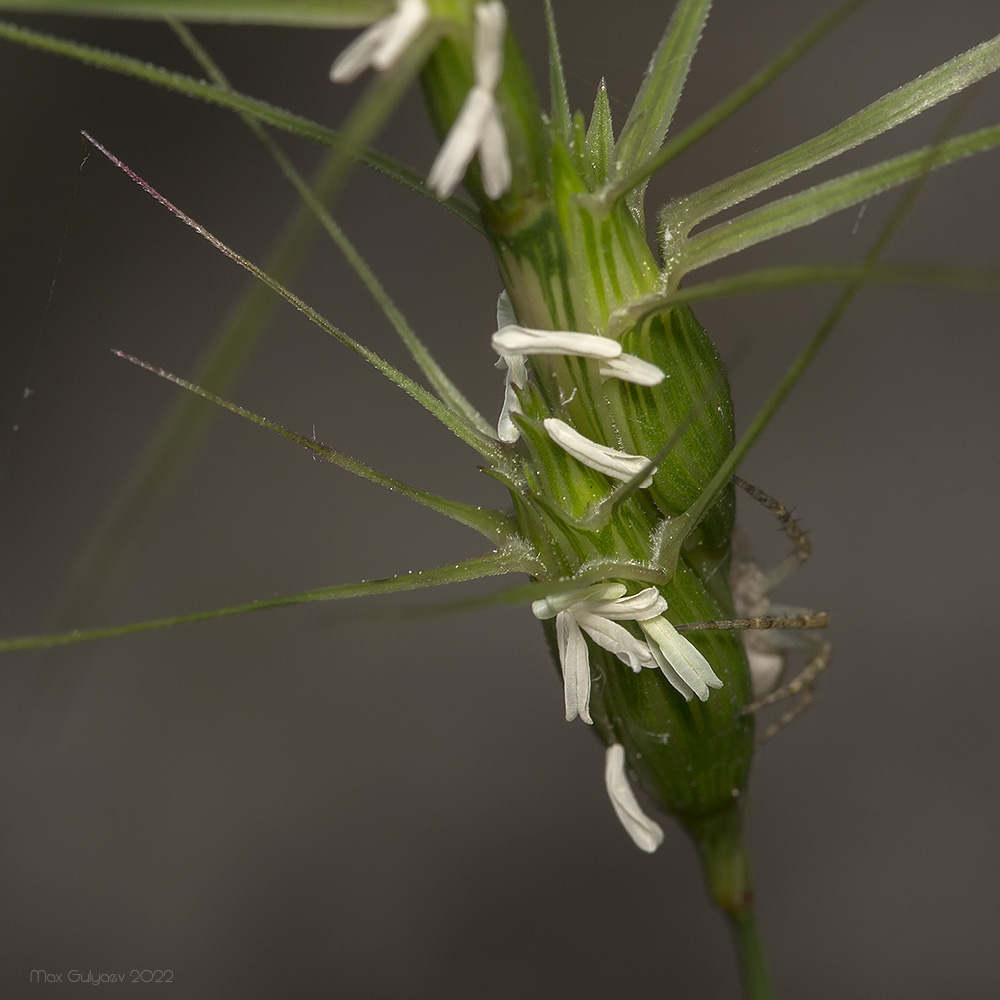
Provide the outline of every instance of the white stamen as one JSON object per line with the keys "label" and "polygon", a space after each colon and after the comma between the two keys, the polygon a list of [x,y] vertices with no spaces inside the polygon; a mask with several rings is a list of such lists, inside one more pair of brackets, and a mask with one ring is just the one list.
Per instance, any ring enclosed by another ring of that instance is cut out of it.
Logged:
{"label": "white stamen", "polygon": [[[584,464],[613,478],[626,482],[649,468],[649,461],[645,456],[628,454],[595,442],[581,434],[564,422],[556,418],[546,418],[542,424],[552,440],[572,456]],[[652,482],[655,469],[652,469],[640,484],[640,488],[647,488]]]}
{"label": "white stamen", "polygon": [[494,99],[492,113],[485,117],[479,144],[479,157],[484,191],[491,200],[497,200],[510,188],[512,177],[512,168],[509,156],[506,134],[504,130],[498,107]]}
{"label": "white stamen", "polygon": [[657,385],[665,379],[665,374],[659,367],[636,356],[629,354],[623,353],[616,358],[600,362],[599,371],[602,378],[616,378],[620,380],[644,386],[651,387]]}
{"label": "white stamen", "polygon": [[[520,438],[520,432],[512,416],[522,412],[514,388],[522,388],[527,384],[528,374],[525,360],[521,355],[501,353],[496,366],[509,372],[505,379],[505,390],[503,404],[497,426],[498,439],[506,443],[514,443]],[[497,301],[497,330],[516,323],[516,317],[507,291],[503,290],[499,295]]]}
{"label": "white stamen", "polygon": [[[461,181],[468,166],[480,145],[489,118],[497,113],[493,94],[475,85],[470,91],[456,120],[430,170],[427,181],[429,187],[441,198],[449,198]],[[481,160],[483,167],[483,181],[486,188],[486,169]]]}
{"label": "white stamen", "polygon": [[497,429],[498,439],[506,443],[514,443],[520,438],[520,431],[513,419],[513,415],[522,413],[515,389],[526,386],[528,376],[526,363],[523,357],[518,355],[501,356],[496,366],[505,368],[508,373],[505,380],[505,392],[500,416],[498,420]]}
{"label": "white stamen", "polygon": [[588,610],[613,620],[629,620],[642,621],[661,615],[667,608],[667,603],[657,588],[651,586],[634,595],[624,598],[625,588],[612,600],[596,597],[588,603]]}
{"label": "white stamen", "polygon": [[573,613],[569,611],[562,611],[556,617],[557,643],[564,683],[565,721],[571,721],[578,716],[588,725],[592,724],[589,708],[591,681],[589,657],[586,641]]}
{"label": "white stamen", "polygon": [[581,610],[573,612],[563,612],[562,615],[573,615],[578,625],[593,639],[595,643],[613,654],[637,673],[644,667],[656,667],[656,662],[647,644],[636,638],[622,626],[606,616],[590,611]]}
{"label": "white stamen", "polygon": [[492,336],[492,347],[500,355],[521,354],[539,354],[573,356],[600,359],[616,359],[623,353],[619,343],[609,338],[569,331],[559,331],[535,329],[512,324],[501,328]]}
{"label": "white stamen", "polygon": [[560,612],[585,602],[589,605],[595,601],[613,601],[626,595],[627,589],[623,584],[610,584],[606,583],[550,596],[533,602],[532,607],[533,614],[540,619],[548,619],[554,617]]}
{"label": "white stamen", "polygon": [[330,72],[330,80],[337,83],[352,81],[369,67],[382,71],[391,68],[420,33],[431,16],[425,0],[398,0],[395,12],[372,25],[348,46],[334,62]]}
{"label": "white stamen", "polygon": [[659,367],[636,356],[622,353],[621,345],[612,338],[573,331],[547,330],[525,327],[518,324],[508,296],[505,290],[498,299],[497,330],[492,339],[492,347],[502,357],[497,366],[515,370],[513,359],[518,359],[517,375],[512,374],[505,383],[505,397],[498,425],[498,436],[503,442],[514,443],[520,436],[511,414],[520,412],[512,386],[523,386],[528,378],[523,358],[528,355],[553,355],[582,357],[599,360],[599,375],[605,379],[614,378],[644,386],[655,386],[665,379],[665,374]]}
{"label": "white stamen", "polygon": [[477,5],[475,12],[476,22],[476,31],[474,41],[474,70],[477,85],[492,93],[502,78],[504,61],[504,43],[507,21],[507,14],[502,0],[491,0]]}
{"label": "white stamen", "polygon": [[563,678],[566,720],[571,721],[578,715],[586,724],[592,724],[589,708],[591,681],[589,654],[577,615],[578,609],[593,601],[623,596],[627,589],[621,584],[603,584],[553,596],[533,602],[532,611],[540,619],[556,618],[557,644]]}
{"label": "white stamen", "polygon": [[647,636],[649,648],[666,679],[689,702],[694,695],[704,702],[709,698],[709,688],[721,688],[723,684],[706,659],[694,645],[680,634],[666,618],[658,616],[650,619],[639,621],[640,627]]}
{"label": "white stamen", "polygon": [[429,173],[427,183],[441,199],[449,197],[461,181],[470,162],[478,150],[484,191],[490,199],[496,200],[508,190],[512,177],[506,138],[494,93],[502,75],[506,12],[501,0],[493,0],[476,6],[476,28],[474,40],[474,65],[475,81]]}
{"label": "white stamen", "polygon": [[625,769],[625,754],[623,745],[615,743],[608,747],[606,752],[605,781],[611,803],[618,818],[637,847],[648,853],[654,852],[662,843],[664,836],[662,828],[643,812],[628,781]]}

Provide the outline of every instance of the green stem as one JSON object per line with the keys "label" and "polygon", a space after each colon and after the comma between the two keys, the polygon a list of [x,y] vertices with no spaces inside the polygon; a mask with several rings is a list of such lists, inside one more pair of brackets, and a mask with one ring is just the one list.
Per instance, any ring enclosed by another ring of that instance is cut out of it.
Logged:
{"label": "green stem", "polygon": [[712,900],[726,917],[731,930],[742,981],[744,1000],[773,1000],[774,996],[756,923],[750,865],[741,835],[742,817],[740,805],[735,800],[730,807],[707,818],[690,819],[684,822],[698,848]]}
{"label": "green stem", "polygon": [[749,1000],[770,1000],[774,996],[757,927],[755,913],[751,906],[740,912],[727,914],[741,973],[744,995]]}

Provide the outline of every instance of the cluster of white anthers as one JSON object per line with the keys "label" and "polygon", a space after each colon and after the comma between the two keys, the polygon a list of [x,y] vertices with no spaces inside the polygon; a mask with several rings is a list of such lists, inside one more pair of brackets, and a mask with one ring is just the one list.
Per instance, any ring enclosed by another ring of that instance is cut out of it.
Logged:
{"label": "cluster of white anthers", "polygon": [[[668,604],[655,586],[628,596],[625,584],[606,583],[538,600],[531,607],[538,619],[556,618],[557,644],[564,684],[566,718],[569,722],[578,715],[586,724],[593,724],[590,712],[591,674],[586,635],[638,673],[642,668],[659,668],[671,685],[687,699],[707,700],[710,689],[723,686],[704,656],[662,616]],[[654,852],[663,839],[663,830],[642,811],[628,782],[625,770],[625,753],[621,744],[612,744],[607,751],[605,777],[608,794],[618,818],[636,845],[646,852]],[[621,621],[635,621],[646,637],[643,642],[621,625]]]}
{"label": "cluster of white anthers", "polygon": [[[605,583],[548,597],[533,603],[532,611],[540,619],[556,619],[557,644],[564,683],[566,718],[568,722],[578,716],[588,724],[592,724],[589,708],[591,681],[589,654],[584,632],[598,645],[610,652],[637,673],[644,668],[659,668],[671,685],[688,701],[696,696],[702,701],[707,700],[710,688],[720,688],[722,683],[704,656],[663,617],[668,604],[655,586],[628,596],[625,584]],[[646,640],[640,640],[621,625],[621,621],[636,621]]]}
{"label": "cluster of white anthers", "polygon": [[[497,200],[510,188],[512,175],[508,148],[495,93],[503,73],[504,47],[507,19],[506,10],[501,0],[491,0],[476,5],[473,47],[474,83],[429,173],[428,184],[440,198],[449,197],[460,183],[471,160],[478,152],[484,190],[489,198]],[[397,0],[395,12],[371,26],[348,47],[334,63],[330,75],[334,82],[351,81],[369,67],[382,71],[391,68],[422,32],[431,15],[426,0]]]}
{"label": "cluster of white anthers", "polygon": [[[520,411],[515,389],[525,387],[528,376],[525,358],[529,355],[551,355],[572,356],[598,360],[601,378],[614,378],[645,386],[655,386],[665,378],[664,372],[658,367],[638,357],[623,352],[620,343],[608,337],[576,332],[534,329],[518,325],[505,291],[497,303],[497,331],[492,338],[492,347],[501,356],[497,366],[507,370],[504,401],[497,427],[499,440],[509,443],[516,442],[521,434],[512,416]],[[617,450],[589,439],[558,418],[546,418],[542,425],[553,441],[579,461],[615,479],[627,481],[642,473],[647,473],[639,485],[644,488],[651,484],[654,471],[647,457]]]}
{"label": "cluster of white anthers", "polygon": [[398,0],[395,12],[372,25],[348,46],[334,62],[330,72],[330,80],[336,83],[351,82],[368,68],[384,71],[394,66],[404,52],[418,37],[431,17],[425,0]]}

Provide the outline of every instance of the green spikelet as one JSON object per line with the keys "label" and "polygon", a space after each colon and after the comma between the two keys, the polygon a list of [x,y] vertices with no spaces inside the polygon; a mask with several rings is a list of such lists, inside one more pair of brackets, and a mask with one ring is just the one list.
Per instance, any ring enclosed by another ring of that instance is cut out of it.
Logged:
{"label": "green spikelet", "polygon": [[[700,498],[733,446],[732,406],[726,374],[711,341],[689,308],[679,307],[627,320],[631,308],[670,283],[647,243],[641,216],[623,199],[606,208],[591,197],[615,170],[616,154],[607,92],[601,85],[588,128],[567,110],[560,60],[552,45],[552,123],[543,133],[507,124],[514,163],[545,163],[529,184],[516,182],[498,202],[482,197],[472,169],[469,188],[479,202],[517,323],[523,327],[591,334],[616,341],[624,352],[660,369],[662,380],[652,386],[602,374],[600,359],[545,353],[525,355],[529,379],[516,387],[518,440],[505,446],[519,475],[506,477],[520,530],[542,557],[546,579],[566,591],[571,585],[620,584],[632,596],[654,583],[667,603],[666,618],[673,624],[733,617],[728,577],[733,514],[732,487],[725,488],[695,525],[682,524],[680,517]],[[752,752],[753,723],[739,713],[750,700],[748,667],[737,633],[699,632],[692,644],[705,656],[722,686],[703,701],[656,669],[632,670],[615,655],[587,637],[591,679],[590,710],[595,730],[605,744],[623,744],[631,771],[662,808],[690,824],[730,808],[745,786]],[[657,460],[650,484],[608,474],[579,459],[552,438],[553,419],[607,450]],[[443,45],[431,60],[424,84],[443,135],[459,111],[451,94],[439,92],[435,82],[453,74],[454,55]],[[619,622],[640,643],[647,639],[638,621]],[[556,623],[550,619],[545,627],[559,662]],[[517,125],[532,117],[518,104]]]}

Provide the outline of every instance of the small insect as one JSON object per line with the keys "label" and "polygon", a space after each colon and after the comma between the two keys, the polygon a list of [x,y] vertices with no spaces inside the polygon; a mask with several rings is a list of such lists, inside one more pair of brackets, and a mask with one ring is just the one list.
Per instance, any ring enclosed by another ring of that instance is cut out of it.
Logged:
{"label": "small insect", "polygon": [[[816,680],[829,664],[832,654],[832,645],[816,636],[812,630],[826,628],[829,623],[829,614],[791,605],[772,603],[769,592],[801,566],[812,554],[811,542],[789,509],[761,489],[738,476],[733,476],[733,483],[775,515],[793,544],[793,551],[772,569],[765,571],[748,558],[734,562],[730,572],[730,581],[737,618],[682,625],[678,630],[682,632],[721,629],[741,630],[750,672],[753,701],[743,709],[743,715],[751,715],[772,705],[794,698],[795,702],[759,734],[759,743],[765,743],[812,704]],[[794,650],[805,650],[810,657],[805,667],[787,683],[779,684],[787,668],[787,655]]]}
{"label": "small insect", "polygon": [[[750,669],[754,701],[743,710],[747,715],[793,697],[797,700],[759,735],[760,742],[765,742],[804,711],[812,702],[815,682],[831,660],[832,646],[810,630],[827,627],[829,614],[771,602],[768,593],[803,564],[811,556],[812,546],[808,537],[789,510],[768,494],[739,477],[734,477],[735,483],[755,500],[775,514],[794,546],[793,552],[776,566],[765,572],[752,562],[735,562],[731,572],[731,582],[738,615],[763,622],[742,633]],[[797,675],[785,684],[778,686],[787,666],[787,653],[795,649],[805,649],[811,654],[808,663]]]}

